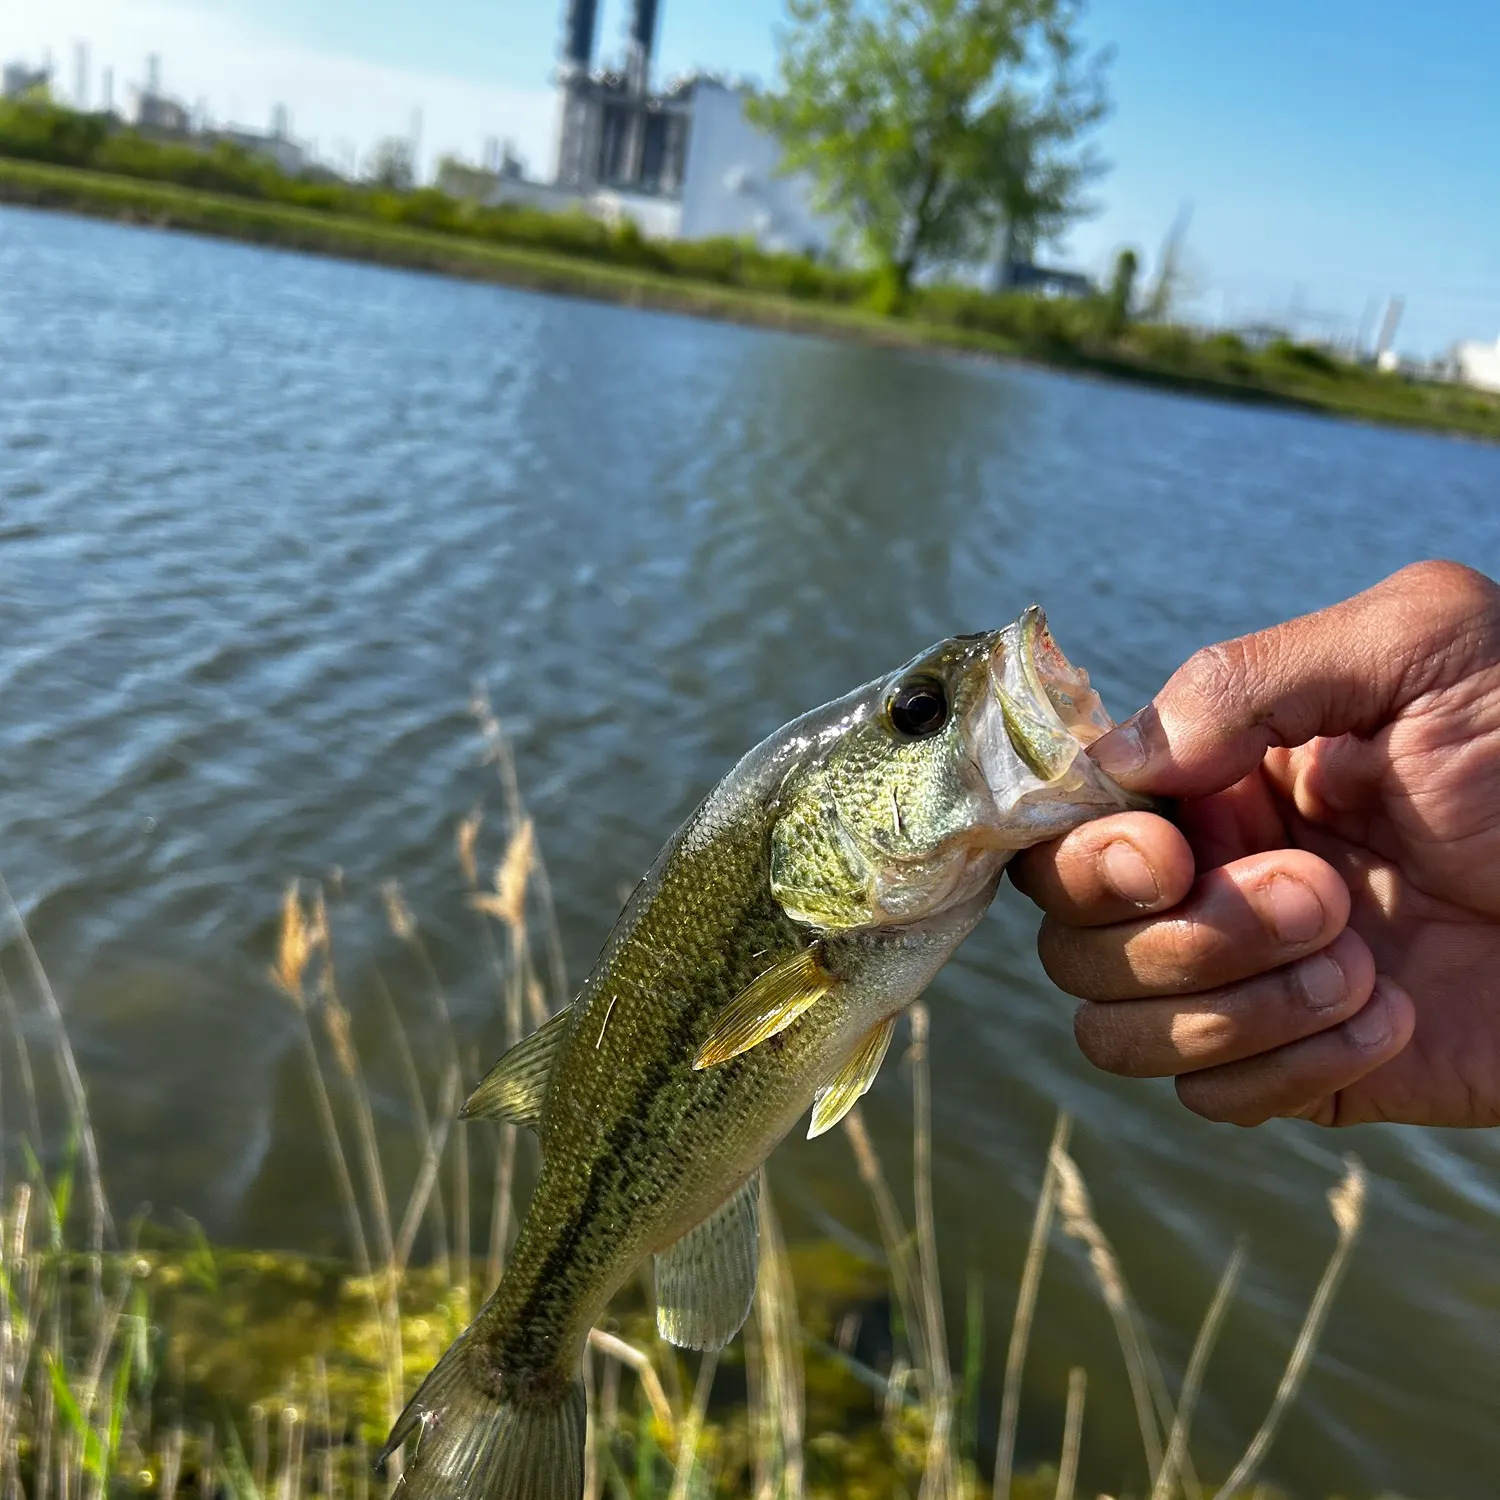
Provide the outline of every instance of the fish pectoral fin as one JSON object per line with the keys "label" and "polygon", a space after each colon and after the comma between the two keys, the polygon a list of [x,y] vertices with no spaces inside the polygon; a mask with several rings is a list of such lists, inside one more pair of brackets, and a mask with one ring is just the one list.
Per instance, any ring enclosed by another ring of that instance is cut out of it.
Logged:
{"label": "fish pectoral fin", "polygon": [[658,1328],[662,1336],[677,1347],[716,1351],[727,1345],[745,1322],[753,1300],[758,1272],[760,1175],[759,1169],[716,1210],[669,1248],[653,1258]]}
{"label": "fish pectoral fin", "polygon": [[700,1070],[730,1060],[784,1030],[831,989],[836,980],[824,967],[819,949],[811,947],[779,963],[755,979],[729,1003],[695,1057],[693,1068]]}
{"label": "fish pectoral fin", "polygon": [[871,1087],[882,1065],[896,1026],[897,1017],[893,1016],[878,1023],[867,1033],[853,1053],[829,1082],[820,1089],[815,1097],[808,1137],[813,1139],[832,1129]]}
{"label": "fish pectoral fin", "polygon": [[460,1112],[460,1119],[487,1118],[503,1120],[535,1128],[539,1122],[548,1083],[554,1063],[568,1032],[572,1006],[566,1006],[536,1031],[511,1048],[472,1092]]}

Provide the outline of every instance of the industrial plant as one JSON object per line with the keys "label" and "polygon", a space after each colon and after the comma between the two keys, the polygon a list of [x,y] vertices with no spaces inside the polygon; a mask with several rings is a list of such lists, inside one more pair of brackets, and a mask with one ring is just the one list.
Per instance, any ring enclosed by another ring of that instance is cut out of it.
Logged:
{"label": "industrial plant", "polygon": [[520,203],[547,210],[579,209],[611,221],[633,220],[646,234],[666,238],[747,237],[766,249],[825,254],[834,246],[835,224],[814,210],[808,181],[782,172],[779,146],[747,120],[744,90],[700,73],[655,87],[652,60],[662,11],[658,0],[633,0],[624,56],[602,64],[596,57],[600,0],[564,0],[561,53],[556,74],[559,101],[557,152],[552,181],[531,181],[515,167],[476,173],[450,167],[439,185],[493,203]]}
{"label": "industrial plant", "polygon": [[583,190],[609,185],[645,192],[677,193],[681,188],[688,136],[692,125],[692,84],[662,94],[650,92],[653,43],[659,7],[656,0],[634,0],[623,69],[592,71],[599,0],[569,0],[564,19],[563,51],[558,74],[561,108],[556,180],[560,186]]}

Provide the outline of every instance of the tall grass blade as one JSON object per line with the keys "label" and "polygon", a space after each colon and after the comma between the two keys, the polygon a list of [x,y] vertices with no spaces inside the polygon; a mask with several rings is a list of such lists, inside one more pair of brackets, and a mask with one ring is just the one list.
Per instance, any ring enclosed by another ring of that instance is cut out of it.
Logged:
{"label": "tall grass blade", "polygon": [[1070,1371],[1065,1415],[1064,1434],[1054,1500],[1073,1500],[1079,1461],[1087,1379],[1085,1369],[1074,1366]]}
{"label": "tall grass blade", "polygon": [[1078,1168],[1065,1149],[1058,1148],[1050,1155],[1058,1180],[1058,1208],[1066,1234],[1084,1241],[1099,1290],[1113,1321],[1123,1355],[1151,1483],[1154,1488],[1162,1466],[1162,1445],[1140,1331],[1118,1259],[1093,1214],[1091,1202]]}
{"label": "tall grass blade", "polygon": [[1338,1239],[1304,1320],[1268,1413],[1242,1458],[1216,1494],[1215,1500],[1228,1500],[1250,1484],[1270,1448],[1284,1416],[1299,1389],[1315,1349],[1335,1293],[1363,1225],[1368,1180],[1360,1158],[1350,1154],[1345,1156],[1346,1175],[1327,1195]]}
{"label": "tall grass blade", "polygon": [[61,1008],[26,928],[23,916],[13,899],[4,878],[0,874],[0,900],[14,925],[35,987],[42,1001],[52,1030],[59,1071],[68,1096],[70,1115],[81,1136],[91,1211],[89,1249],[102,1254],[106,1236],[113,1233],[113,1224],[105,1198],[96,1140],[88,1111],[85,1089],[67,1033]]}
{"label": "tall grass blade", "polygon": [[1072,1123],[1067,1113],[1059,1113],[1054,1127],[1028,1243],[1006,1357],[992,1491],[993,1500],[1009,1500],[1012,1479],[1023,1372],[1056,1203],[1058,1181],[1054,1158],[1066,1151]]}
{"label": "tall grass blade", "polygon": [[1161,1470],[1151,1500],[1170,1500],[1182,1460],[1188,1451],[1191,1421],[1201,1389],[1203,1377],[1246,1260],[1246,1245],[1242,1239],[1237,1245],[1222,1275],[1207,1313],[1199,1329],[1184,1377]]}

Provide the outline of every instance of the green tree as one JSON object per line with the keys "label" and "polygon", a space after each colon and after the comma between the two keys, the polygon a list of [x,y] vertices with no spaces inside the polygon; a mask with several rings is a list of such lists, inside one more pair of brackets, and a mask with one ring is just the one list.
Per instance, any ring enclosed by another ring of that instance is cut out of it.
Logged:
{"label": "green tree", "polygon": [[789,23],[780,36],[779,87],[751,103],[752,118],[779,137],[788,170],[807,170],[816,184],[820,207],[846,221],[899,298],[924,263],[986,255],[999,229],[1015,244],[1023,236],[1050,238],[1080,211],[1079,187],[1100,169],[1092,157],[1077,152],[1077,137],[1105,113],[1104,54],[1088,55],[1076,35],[1083,0],[788,0]]}
{"label": "green tree", "polygon": [[1086,138],[1110,109],[1105,75],[1111,55],[1105,51],[1090,55],[1075,35],[1082,0],[1061,6],[1043,31],[1041,67],[1032,69],[1031,88],[1007,87],[991,112],[985,178],[989,192],[980,192],[981,207],[987,212],[991,235],[998,240],[995,274],[997,290],[1011,284],[1014,266],[1034,259],[1039,246],[1060,236],[1072,223],[1094,211],[1085,189],[1108,169]]}
{"label": "green tree", "polygon": [[403,137],[386,137],[377,142],[371,153],[366,170],[366,177],[372,184],[397,192],[411,191],[415,184],[415,170],[414,155],[411,141]]}

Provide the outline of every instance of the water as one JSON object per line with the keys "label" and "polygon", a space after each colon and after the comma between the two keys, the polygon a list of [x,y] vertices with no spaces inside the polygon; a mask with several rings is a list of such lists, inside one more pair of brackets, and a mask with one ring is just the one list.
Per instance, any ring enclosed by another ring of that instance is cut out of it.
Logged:
{"label": "water", "polygon": [[[113,1202],[192,1212],[219,1238],[337,1248],[340,1223],[303,1084],[295,1016],[265,981],[283,882],[330,878],[360,1048],[381,1072],[377,968],[406,990],[419,980],[379,921],[378,882],[397,876],[428,932],[467,1042],[492,1053],[495,1009],[452,851],[454,823],[477,801],[500,802],[466,708],[473,683],[486,683],[510,735],[552,872],[569,968],[586,971],[628,887],[684,813],[744,748],[788,718],[951,633],[1004,622],[1035,598],[1118,712],[1137,705],[1194,646],[1341,598],[1416,556],[1444,554],[1500,571],[1500,454],[1480,447],[917,354],[881,352],[8,210],[0,214],[0,858],[58,987],[94,1102]],[[1165,1085],[1119,1082],[1090,1070],[1071,1044],[1070,1005],[1039,974],[1031,908],[1009,892],[932,991],[938,1222],[952,1307],[979,1272],[993,1341],[1004,1338],[1047,1137],[1059,1106],[1076,1114],[1076,1154],[1170,1369],[1176,1370],[1237,1235],[1251,1239],[1251,1269],[1214,1364],[1199,1426],[1205,1468],[1218,1473],[1260,1419],[1333,1236],[1322,1198],[1352,1148],[1372,1169],[1370,1223],[1307,1387],[1272,1456],[1271,1475],[1297,1490],[1481,1497],[1500,1473],[1499,1152],[1493,1135],[1363,1129],[1335,1136],[1288,1124],[1242,1133],[1188,1116]],[[1075,1246],[1049,1263],[1029,1373],[1022,1456],[1055,1453],[1068,1365],[1091,1369],[1084,1469],[1103,1485],[1140,1472],[1120,1358]],[[841,1138],[783,1147],[772,1178],[793,1235],[876,1231]],[[868,1104],[893,1179],[908,1181],[909,1081],[889,1065]],[[408,1135],[395,1076],[379,1102],[393,1153]]]}

